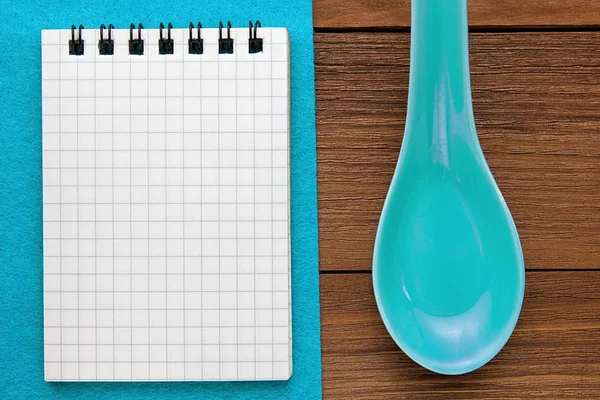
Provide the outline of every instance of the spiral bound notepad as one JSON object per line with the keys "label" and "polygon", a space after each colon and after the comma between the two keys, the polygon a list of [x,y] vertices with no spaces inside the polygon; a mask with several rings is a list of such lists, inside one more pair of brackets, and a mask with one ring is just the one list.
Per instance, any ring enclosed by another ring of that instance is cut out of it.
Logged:
{"label": "spiral bound notepad", "polygon": [[285,28],[264,28],[258,23],[248,28],[201,28],[199,23],[183,29],[162,26],[158,29],[101,27],[101,29],[42,30],[44,277],[44,326],[45,380],[54,381],[287,380],[291,374],[290,239],[289,228],[289,39]]}

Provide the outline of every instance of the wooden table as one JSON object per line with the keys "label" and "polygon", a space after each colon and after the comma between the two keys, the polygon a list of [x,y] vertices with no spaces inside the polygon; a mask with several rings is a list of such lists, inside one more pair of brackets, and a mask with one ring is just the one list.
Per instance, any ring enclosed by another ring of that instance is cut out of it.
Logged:
{"label": "wooden table", "polygon": [[483,150],[514,217],[522,241],[527,271],[525,300],[518,326],[505,348],[488,365],[469,375],[450,377],[433,374],[413,363],[399,350],[386,331],[377,312],[371,282],[371,257],[377,222],[401,144],[406,107],[409,63],[409,0],[314,0],[316,74],[321,302],[324,398],[329,399],[454,399],[579,398],[600,399],[600,30],[600,2],[583,0],[470,0],[470,49],[475,118]]}

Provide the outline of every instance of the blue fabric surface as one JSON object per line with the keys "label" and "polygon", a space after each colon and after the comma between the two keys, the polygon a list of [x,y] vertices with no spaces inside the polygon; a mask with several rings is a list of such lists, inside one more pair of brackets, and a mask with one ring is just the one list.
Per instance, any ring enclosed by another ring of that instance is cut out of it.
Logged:
{"label": "blue fabric surface", "polygon": [[[233,399],[250,398],[262,399],[291,398],[313,399],[321,397],[321,380],[318,275],[314,75],[312,29],[312,5],[310,0],[242,0],[199,2],[151,2],[139,0],[120,1],[24,0],[5,2],[0,11],[1,21],[0,104],[3,115],[0,128],[0,398],[84,398],[88,399],[187,398]],[[264,26],[284,26],[289,29],[291,41],[291,66],[292,234],[293,375],[289,381],[277,382],[121,383],[46,383],[43,378],[42,207],[41,96],[41,28],[69,28],[73,23],[96,28],[102,23],[112,23],[118,28],[128,27],[130,22],[141,22],[147,27],[158,27],[159,23],[171,21],[175,27],[187,27],[190,21],[201,21],[205,27],[216,27],[219,20],[231,20],[233,26],[247,26],[248,19],[259,19]]]}

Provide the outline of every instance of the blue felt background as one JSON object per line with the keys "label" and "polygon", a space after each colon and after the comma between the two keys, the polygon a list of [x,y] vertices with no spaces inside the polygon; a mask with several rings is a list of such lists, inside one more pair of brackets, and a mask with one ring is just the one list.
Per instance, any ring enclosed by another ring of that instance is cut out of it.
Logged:
{"label": "blue felt background", "polygon": [[[254,398],[258,399],[297,398],[309,399],[321,397],[321,377],[319,324],[315,126],[312,24],[312,5],[310,0],[242,0],[182,1],[14,0],[5,1],[0,10],[0,109],[2,113],[0,128],[0,398],[103,398],[126,399],[149,398]],[[91,28],[110,23],[119,28],[127,27],[130,22],[141,22],[147,27],[158,27],[159,23],[171,21],[175,27],[187,27],[190,21],[201,21],[205,27],[216,27],[219,20],[231,20],[233,26],[247,26],[248,19],[259,19],[264,26],[287,26],[291,36],[292,196],[293,363],[294,375],[288,382],[110,383],[46,383],[43,378],[42,232],[41,119],[41,56],[40,31],[44,28],[68,28],[74,23]]]}

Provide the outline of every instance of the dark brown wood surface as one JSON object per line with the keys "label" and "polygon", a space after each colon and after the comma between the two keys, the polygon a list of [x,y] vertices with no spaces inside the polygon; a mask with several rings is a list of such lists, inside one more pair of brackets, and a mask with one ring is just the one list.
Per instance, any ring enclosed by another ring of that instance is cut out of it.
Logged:
{"label": "dark brown wood surface", "polygon": [[503,350],[487,365],[472,373],[460,376],[443,376],[428,371],[417,365],[401,352],[388,334],[377,312],[371,284],[371,274],[321,274],[321,316],[323,356],[323,393],[325,399],[409,399],[413,400],[504,399],[600,399],[600,271],[583,271],[543,272],[534,271],[527,274],[527,288],[523,309],[515,332]]}
{"label": "dark brown wood surface", "polygon": [[325,399],[556,399],[571,398],[600,399],[600,31],[600,2],[543,0],[470,0],[470,22],[477,33],[471,33],[471,68],[476,122],[484,153],[513,214],[522,242],[528,271],[524,307],[514,335],[498,356],[483,368],[463,376],[446,377],[429,372],[407,359],[388,335],[376,310],[371,283],[371,256],[378,218],[400,148],[406,107],[409,60],[409,0],[314,0],[317,107],[317,138],[322,325],[323,383]]}
{"label": "dark brown wood surface", "polygon": [[[600,2],[591,0],[469,0],[469,17],[470,25],[481,27],[520,27],[591,26],[600,24]],[[314,0],[313,4],[314,14],[314,26],[318,29],[352,28],[356,29],[373,28],[408,27],[410,23],[410,0]]]}
{"label": "dark brown wood surface", "polygon": [[[488,162],[514,217],[522,242],[527,267],[531,269],[600,269],[600,32],[522,33],[471,33],[471,59],[474,111],[481,144]],[[320,247],[321,270],[369,270],[378,218],[395,165],[401,143],[407,96],[409,58],[409,33],[317,33],[315,37],[316,52],[317,126]]]}

